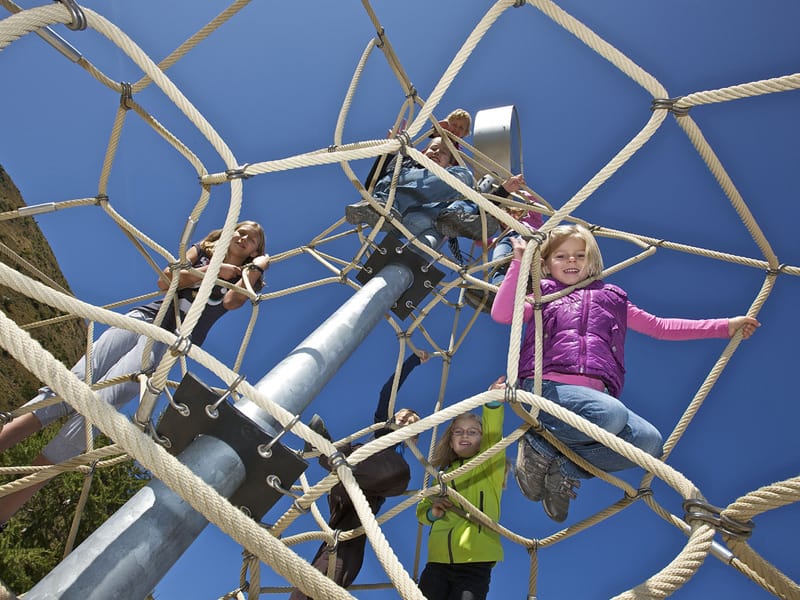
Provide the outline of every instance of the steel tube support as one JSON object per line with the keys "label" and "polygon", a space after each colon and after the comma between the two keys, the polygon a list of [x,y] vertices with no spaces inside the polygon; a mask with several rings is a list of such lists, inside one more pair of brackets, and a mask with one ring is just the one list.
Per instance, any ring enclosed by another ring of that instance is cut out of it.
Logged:
{"label": "steel tube support", "polygon": [[[159,481],[155,480],[141,490],[32,589],[26,595],[27,600],[106,600],[110,598],[143,598],[150,592],[207,525],[206,518]],[[398,299],[413,284],[413,273],[407,266],[392,263],[386,266],[255,385],[265,396],[297,415],[306,407]],[[180,460],[224,496],[229,498],[245,480],[246,474],[240,458],[226,443],[204,434],[196,439],[180,456]],[[235,406],[275,437],[280,425],[251,401],[241,400]]]}
{"label": "steel tube support", "polygon": [[[145,598],[208,524],[207,519],[160,481],[154,480],[135,495],[24,596],[32,600],[107,600],[111,598]],[[223,496],[229,497],[245,479],[245,470],[237,453],[225,443],[210,436],[200,436],[178,458]]]}
{"label": "steel tube support", "polygon": [[[301,414],[345,361],[379,322],[397,300],[413,284],[413,273],[404,265],[393,263],[386,266],[366,284],[253,387],[277,404],[293,414]],[[275,436],[281,429],[280,424],[249,400],[243,399],[236,403],[236,408],[256,422],[270,435]]]}

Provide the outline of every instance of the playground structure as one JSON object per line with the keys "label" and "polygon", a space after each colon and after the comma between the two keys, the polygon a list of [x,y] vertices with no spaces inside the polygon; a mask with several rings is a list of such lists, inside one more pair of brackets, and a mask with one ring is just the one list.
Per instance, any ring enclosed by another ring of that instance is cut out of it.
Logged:
{"label": "playground structure", "polygon": [[[365,6],[379,36],[369,42],[354,76],[337,125],[333,145],[284,159],[242,165],[209,123],[165,73],[169,66],[248,3],[239,1],[158,65],[102,15],[71,3],[24,10],[0,23],[0,50],[34,28],[121,97],[97,196],[32,207],[1,216],[7,219],[97,203],[132,240],[144,256],[154,253],[170,264],[179,264],[196,222],[207,206],[215,185],[231,191],[221,243],[227,243],[242,210],[243,180],[284,169],[297,169],[339,163],[360,194],[366,194],[349,162],[402,150],[447,179],[447,175],[414,148],[435,126],[440,98],[482,36],[505,11],[538,9],[589,45],[647,90],[654,99],[649,123],[563,206],[555,207],[531,189],[547,219],[544,232],[559,221],[579,220],[575,211],[672,117],[680,125],[730,198],[731,204],[763,254],[758,260],[595,226],[596,235],[628,242],[639,251],[605,271],[614,274],[661,251],[683,252],[765,270],[764,282],[749,311],[756,315],[779,277],[800,275],[796,266],[782,264],[689,113],[691,106],[798,88],[800,77],[795,75],[671,99],[660,83],[550,2],[517,3],[509,1],[495,3],[469,37],[429,97],[423,100],[412,88],[371,6]],[[90,386],[77,381],[12,322],[2,320],[3,346],[117,442],[114,448],[90,450],[80,464],[29,470],[34,474],[19,481],[20,485],[118,453],[134,457],[155,474],[158,498],[181,497],[193,507],[183,514],[183,539],[172,537],[172,550],[159,538],[162,567],[169,569],[168,555],[175,560],[209,520],[248,549],[247,569],[250,573],[235,594],[261,595],[257,565],[261,560],[293,582],[301,572],[308,591],[320,597],[350,597],[288,549],[301,538],[276,538],[339,479],[345,484],[362,516],[364,530],[398,594],[406,599],[420,597],[412,578],[396,558],[377,521],[372,518],[346,464],[313,485],[301,478],[303,494],[267,532],[253,521],[269,507],[243,514],[226,501],[250,475],[233,467],[240,459],[209,439],[214,448],[178,463],[157,441],[159,436],[151,426],[156,397],[178,385],[169,379],[174,367],[199,362],[228,386],[210,392],[233,398],[270,438],[252,445],[268,445],[288,429],[329,455],[336,449],[295,418],[360,341],[350,338],[347,352],[325,346],[346,336],[332,332],[297,346],[322,351],[328,371],[309,379],[311,368],[296,351],[255,386],[240,378],[239,368],[250,343],[250,326],[231,369],[187,342],[199,313],[190,311],[176,335],[65,296],[2,264],[0,282],[84,319],[135,330],[174,347],[150,377],[141,376],[143,394],[133,424],[107,406],[94,404]],[[722,509],[708,504],[700,489],[679,472],[580,423],[569,420],[640,464],[647,472],[638,488],[605,473],[594,474],[622,490],[624,498],[595,516],[552,536],[535,540],[488,522],[510,540],[531,550],[530,595],[535,595],[537,553],[640,500],[660,517],[690,535],[686,546],[673,562],[621,597],[638,597],[654,587],[661,596],[671,594],[690,578],[710,553],[723,560],[778,597],[794,597],[799,587],[746,543],[754,518],[764,511],[797,501],[800,488],[797,478],[764,487]],[[180,248],[174,255],[113,209],[105,185],[121,139],[121,129],[132,110],[193,166],[202,185],[199,199],[187,218]],[[253,297],[252,325],[258,319],[260,302],[330,283],[343,283],[359,290],[353,298],[369,298],[357,309],[344,306],[329,319],[332,326],[354,318],[367,334],[410,285],[407,266],[364,283],[353,279],[376,252],[393,250],[377,229],[343,229],[341,220],[310,240],[304,249],[331,270],[329,279]],[[407,118],[408,128],[390,139],[343,143],[343,130],[365,61],[380,48],[409,97],[398,113],[397,124]],[[412,242],[403,251],[420,256],[448,275],[429,286],[407,306],[402,317],[389,319],[400,340],[400,358],[412,333],[424,329],[425,318],[440,304],[476,319],[463,304],[463,289],[487,288],[485,254],[463,266],[449,256]],[[110,80],[43,27],[58,23],[95,29],[119,46],[146,74],[134,84]],[[226,171],[210,173],[196,156],[135,101],[138,94],[155,83],[208,138],[226,164]],[[348,461],[352,464],[389,444],[435,428],[459,413],[501,396],[487,391],[442,409],[441,398],[429,416],[413,426],[367,446]],[[734,338],[712,368],[667,444],[666,460],[739,344]],[[72,585],[64,574],[97,558],[90,548],[101,548],[94,536],[27,597]],[[506,397],[523,420],[532,424],[539,409],[570,419],[540,397],[518,391]],[[690,502],[683,518],[666,511],[649,490],[654,477],[664,481]],[[464,144],[461,159],[477,173],[492,171],[507,177],[514,169],[492,160],[476,145]],[[521,227],[485,196],[454,182],[454,186],[507,227]],[[344,234],[358,240],[358,251],[346,260],[328,255],[324,245]],[[122,564],[113,585],[140,585],[146,593],[159,580],[159,572],[149,569],[149,579],[138,579]],[[471,325],[461,330],[454,325],[457,341],[446,346],[430,340],[435,350],[453,361]],[[420,494],[437,494],[447,482],[427,476],[420,487]],[[98,586],[99,574],[89,589],[80,588],[80,597],[107,597],[108,591]],[[508,381],[516,381],[517,350],[512,342],[508,357]],[[197,476],[211,478],[219,470],[232,478],[209,489]],[[308,382],[303,394],[281,394],[287,381]],[[203,300],[210,291],[216,272],[214,262],[197,296]],[[380,520],[398,515],[422,496],[410,496]],[[519,428],[491,452],[500,452],[514,443],[525,429]],[[321,529],[304,537],[332,541],[333,532]],[[220,464],[210,465],[200,458],[207,454],[220,455]],[[272,257],[277,262],[291,259],[297,251],[288,251]],[[512,329],[511,341],[521,338],[519,316]],[[292,492],[284,487],[274,500]],[[199,473],[204,463],[213,473]],[[726,544],[712,540],[718,532]],[[108,560],[98,566],[108,570]]]}

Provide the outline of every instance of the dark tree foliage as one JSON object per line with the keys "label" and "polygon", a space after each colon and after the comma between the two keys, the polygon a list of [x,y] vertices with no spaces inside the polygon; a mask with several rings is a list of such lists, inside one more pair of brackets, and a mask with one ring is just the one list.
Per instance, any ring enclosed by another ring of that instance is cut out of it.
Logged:
{"label": "dark tree foliage", "polygon": [[[9,521],[6,529],[0,533],[0,579],[10,590],[20,594],[30,589],[62,560],[85,478],[82,473],[67,473],[57,477],[41,490]],[[75,546],[79,544],[140,489],[150,481],[150,474],[134,461],[128,461],[114,467],[99,469],[93,473],[90,493],[83,511]],[[0,466],[16,466],[29,463],[58,430],[58,426],[53,426],[10,449],[0,454]],[[98,436],[96,447],[109,443],[108,439]],[[0,476],[0,483],[5,483],[15,478]]]}

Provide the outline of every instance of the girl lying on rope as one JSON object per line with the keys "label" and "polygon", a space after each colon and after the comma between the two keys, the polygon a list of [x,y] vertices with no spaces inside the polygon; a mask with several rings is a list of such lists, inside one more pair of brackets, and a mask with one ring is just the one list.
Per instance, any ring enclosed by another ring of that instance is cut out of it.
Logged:
{"label": "girl lying on rope", "polygon": [[[31,411],[14,419],[0,430],[0,451],[7,449],[60,418],[69,417],[65,425],[34,461],[33,465],[51,465],[65,461],[85,451],[85,418],[64,401]],[[253,221],[243,221],[237,225],[218,275],[223,280],[243,289],[246,278],[254,290],[259,290],[263,284],[262,276],[270,261],[265,253],[265,234],[261,225]],[[147,337],[124,329],[112,327],[105,331],[95,343],[92,354],[92,369],[93,383],[140,372]],[[192,344],[201,345],[210,328],[222,315],[243,305],[247,296],[219,285],[213,291],[203,312],[192,333]],[[187,259],[193,269],[206,272],[222,230],[214,230],[187,251]],[[128,378],[124,382],[98,390],[95,394],[119,409],[139,394],[139,382]],[[4,523],[48,482],[44,481],[0,498],[0,524]],[[179,307],[182,319],[189,310],[202,277],[182,268],[178,273],[180,280],[178,286]],[[132,309],[126,315],[152,324],[164,300],[157,301]],[[146,364],[157,366],[165,350],[164,344],[154,343]],[[160,325],[173,332],[176,327],[175,310],[169,310]],[[164,278],[159,278],[158,287],[167,290],[174,272],[168,267],[163,270]],[[71,370],[80,380],[85,380],[85,355]],[[39,402],[56,394],[45,386],[29,404]]]}

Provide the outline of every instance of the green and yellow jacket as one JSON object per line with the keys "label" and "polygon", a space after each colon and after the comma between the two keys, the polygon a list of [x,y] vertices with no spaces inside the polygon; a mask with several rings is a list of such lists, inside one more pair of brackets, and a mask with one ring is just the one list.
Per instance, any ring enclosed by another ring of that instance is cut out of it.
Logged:
{"label": "green and yellow jacket", "polygon": [[[499,534],[477,523],[472,522],[459,515],[456,511],[448,510],[442,518],[431,521],[428,517],[428,511],[432,505],[430,498],[424,498],[417,506],[416,513],[420,524],[432,525],[428,541],[428,562],[451,564],[455,563],[494,562],[502,560],[503,552]],[[500,516],[500,503],[505,475],[505,453],[499,453],[475,469],[449,482],[450,486],[497,523]],[[481,452],[502,439],[504,405],[498,401],[483,406]],[[448,467],[447,473],[459,468],[471,459],[458,459]]]}

